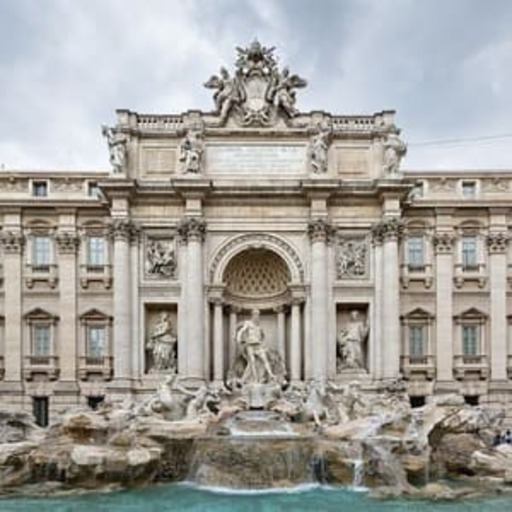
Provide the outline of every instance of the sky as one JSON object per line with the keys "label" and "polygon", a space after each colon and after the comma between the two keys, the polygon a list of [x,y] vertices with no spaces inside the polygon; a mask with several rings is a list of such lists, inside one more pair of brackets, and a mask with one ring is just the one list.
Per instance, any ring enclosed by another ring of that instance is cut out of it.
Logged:
{"label": "sky", "polygon": [[322,110],[337,114],[369,114],[386,109],[397,110],[396,121],[409,148],[402,167],[412,170],[512,168],[512,0],[0,0],[0,169],[103,170],[108,168],[108,150],[101,133],[101,124],[115,124],[115,109],[125,108],[142,113],[180,113],[190,109],[213,110],[212,92],[201,85],[223,65],[232,70],[236,46],[246,46],[256,38],[265,46],[275,46],[279,62],[308,81],[308,87],[297,92],[297,106],[301,111]]}

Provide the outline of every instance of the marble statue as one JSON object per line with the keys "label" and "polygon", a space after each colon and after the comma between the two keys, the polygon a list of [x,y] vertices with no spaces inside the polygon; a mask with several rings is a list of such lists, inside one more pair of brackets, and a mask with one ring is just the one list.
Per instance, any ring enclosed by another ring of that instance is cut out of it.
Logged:
{"label": "marble statue", "polygon": [[147,272],[150,274],[154,274],[166,277],[174,277],[177,264],[174,250],[171,243],[166,244],[161,241],[153,240],[149,242],[146,252]]}
{"label": "marble statue", "polygon": [[363,360],[363,344],[367,337],[369,330],[368,326],[360,317],[359,311],[351,310],[349,320],[340,331],[338,342],[338,361],[341,368],[358,369],[362,369],[366,367]]}
{"label": "marble statue", "polygon": [[169,370],[176,371],[176,353],[177,339],[174,333],[170,318],[168,312],[162,312],[159,320],[154,327],[152,331],[146,347],[151,351],[152,359],[152,365],[151,370],[156,371]]}
{"label": "marble statue", "polygon": [[273,78],[273,83],[270,89],[269,96],[274,102],[277,108],[282,108],[287,113],[289,117],[293,117],[297,115],[299,110],[295,107],[296,97],[296,92],[292,89],[305,87],[307,82],[297,75],[290,75],[288,68],[284,68],[280,74],[276,72]]}
{"label": "marble statue", "polygon": [[202,168],[202,163],[204,148],[204,144],[201,130],[196,128],[190,128],[180,146],[180,153],[179,160],[182,164],[183,173],[192,173],[197,174],[201,172]]}
{"label": "marble statue", "polygon": [[230,111],[232,106],[240,103],[243,97],[239,81],[236,76],[231,77],[227,69],[222,66],[218,75],[213,75],[204,85],[206,88],[217,89],[213,96],[217,114],[220,114],[221,119],[225,120]]}
{"label": "marble statue", "polygon": [[108,145],[110,156],[110,161],[114,174],[120,174],[124,172],[126,163],[127,153],[127,147],[126,147],[128,139],[127,135],[121,133],[114,128],[103,125],[102,128],[102,135],[107,138]]}
{"label": "marble statue", "polygon": [[275,376],[271,368],[268,354],[268,350],[264,343],[264,332],[260,325],[260,315],[258,310],[253,310],[250,319],[243,322],[236,335],[236,341],[242,352],[245,356],[247,363],[244,373],[242,376],[242,382],[261,383],[267,382],[275,380]]}
{"label": "marble statue", "polygon": [[401,159],[406,153],[407,148],[405,143],[400,139],[397,133],[390,133],[387,137],[383,144],[384,150],[384,160],[383,169],[384,175],[391,176],[398,174]]}
{"label": "marble statue", "polygon": [[318,125],[318,133],[311,138],[310,161],[311,169],[316,174],[322,174],[327,172],[328,162],[328,150],[332,131],[330,126],[326,125]]}

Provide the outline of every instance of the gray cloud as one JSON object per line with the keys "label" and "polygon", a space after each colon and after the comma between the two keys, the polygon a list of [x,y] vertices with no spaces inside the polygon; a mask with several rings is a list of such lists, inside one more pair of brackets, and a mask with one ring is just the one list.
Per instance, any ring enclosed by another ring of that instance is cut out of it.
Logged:
{"label": "gray cloud", "polygon": [[512,167],[510,139],[439,146],[416,146],[413,142],[504,133],[511,133],[512,97],[509,92],[512,79],[512,4],[506,0],[430,0],[426,3],[415,0],[131,0],[0,0],[0,113],[0,161],[8,168],[106,168],[107,162],[106,148],[98,130],[101,123],[113,122],[115,108],[128,108],[144,112],[178,112],[191,108],[211,109],[211,94],[200,85],[222,65],[232,65],[235,45],[245,45],[257,36],[265,45],[276,45],[280,60],[309,81],[309,87],[299,93],[299,106],[305,110],[318,109],[341,113],[366,113],[394,107],[405,138],[411,142],[405,165],[410,168],[477,167]]}

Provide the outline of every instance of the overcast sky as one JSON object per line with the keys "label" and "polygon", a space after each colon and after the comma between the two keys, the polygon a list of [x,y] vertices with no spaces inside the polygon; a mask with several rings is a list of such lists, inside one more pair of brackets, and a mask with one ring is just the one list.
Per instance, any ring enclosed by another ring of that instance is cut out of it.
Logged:
{"label": "overcast sky", "polygon": [[[108,167],[107,149],[99,125],[115,123],[115,108],[127,108],[143,113],[178,113],[190,109],[212,110],[211,92],[201,86],[222,65],[232,67],[236,45],[248,45],[256,36],[264,46],[274,46],[280,62],[308,80],[308,87],[298,91],[297,106],[302,110],[324,110],[339,114],[364,114],[395,108],[397,123],[410,147],[403,166],[410,169],[512,168],[512,0],[13,0],[0,0],[0,164],[7,169],[104,169]],[[449,143],[452,139],[476,139]]]}

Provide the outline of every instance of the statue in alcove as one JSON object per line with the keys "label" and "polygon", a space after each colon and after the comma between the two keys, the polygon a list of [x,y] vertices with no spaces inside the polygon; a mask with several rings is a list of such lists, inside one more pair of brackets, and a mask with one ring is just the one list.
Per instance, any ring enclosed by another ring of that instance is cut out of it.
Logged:
{"label": "statue in alcove", "polygon": [[151,364],[150,371],[156,371],[170,370],[176,373],[177,365],[176,351],[177,345],[177,338],[175,335],[169,313],[164,311],[160,315],[160,319],[155,325],[150,335],[146,348],[150,351],[151,357]]}
{"label": "statue in alcove", "polygon": [[337,341],[338,369],[364,369],[365,367],[363,346],[367,338],[369,331],[369,327],[366,321],[362,319],[359,310],[354,310],[350,312],[349,319],[344,325],[341,330]]}

